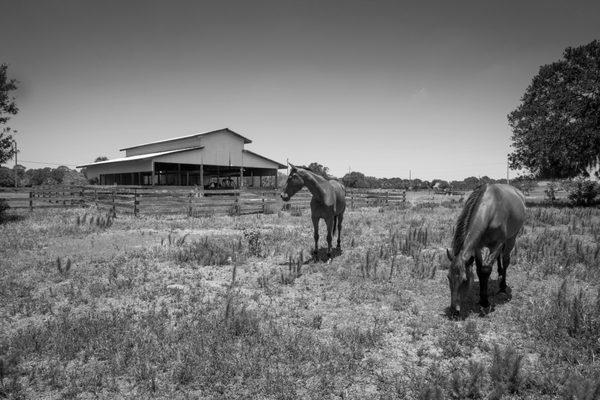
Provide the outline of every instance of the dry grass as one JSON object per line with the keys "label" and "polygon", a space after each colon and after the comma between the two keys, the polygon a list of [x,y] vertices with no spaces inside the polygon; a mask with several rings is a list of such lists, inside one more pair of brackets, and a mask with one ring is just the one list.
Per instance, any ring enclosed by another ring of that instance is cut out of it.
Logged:
{"label": "dry grass", "polygon": [[[515,399],[560,398],[589,399],[598,398],[600,309],[599,286],[600,211],[596,209],[533,208],[507,274],[511,297],[492,296],[496,309],[485,317],[471,312],[464,320],[450,320],[445,313],[449,300],[444,258],[461,202],[448,201],[415,207],[358,209],[347,213],[342,231],[342,249],[329,264],[309,260],[313,244],[311,218],[280,212],[265,215],[188,218],[138,218],[107,215],[88,210],[34,212],[0,225],[0,326],[0,398],[282,398]],[[478,288],[475,283],[469,302],[476,305]],[[497,285],[494,272],[490,288],[493,292]]]}

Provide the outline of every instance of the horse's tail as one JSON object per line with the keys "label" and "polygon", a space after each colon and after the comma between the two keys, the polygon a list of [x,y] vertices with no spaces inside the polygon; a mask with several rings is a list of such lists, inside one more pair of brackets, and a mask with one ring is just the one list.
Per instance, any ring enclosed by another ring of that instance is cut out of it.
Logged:
{"label": "horse's tail", "polygon": [[333,222],[332,237],[335,235],[337,222],[338,222],[338,217],[336,216],[334,216]]}

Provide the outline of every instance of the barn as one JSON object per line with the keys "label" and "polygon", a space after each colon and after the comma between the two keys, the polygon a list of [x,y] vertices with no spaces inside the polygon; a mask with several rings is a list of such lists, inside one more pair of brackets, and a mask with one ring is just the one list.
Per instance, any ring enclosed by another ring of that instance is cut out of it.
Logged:
{"label": "barn", "polygon": [[157,185],[198,186],[208,188],[229,188],[247,186],[277,186],[277,170],[287,168],[283,164],[246,149],[244,145],[252,143],[251,140],[230,129],[226,128],[218,130],[152,142],[119,149],[125,152],[125,157],[78,166],[86,169],[88,179],[96,179],[101,185]]}

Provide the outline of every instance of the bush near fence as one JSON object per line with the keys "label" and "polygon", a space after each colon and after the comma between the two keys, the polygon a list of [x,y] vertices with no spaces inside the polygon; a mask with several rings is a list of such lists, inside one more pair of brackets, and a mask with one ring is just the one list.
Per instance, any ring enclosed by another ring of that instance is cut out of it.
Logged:
{"label": "bush near fence", "polygon": [[[147,187],[107,186],[61,187],[49,187],[13,189],[0,189],[0,199],[5,199],[11,209],[30,209],[96,206],[100,209],[109,210],[116,214],[181,214],[192,216],[202,216],[224,214],[236,215],[274,212],[279,209],[309,209],[312,196],[308,190],[304,189],[295,195],[289,203],[284,204],[279,195],[279,191],[271,190],[219,190],[203,191],[187,187]],[[406,193],[402,191],[379,191],[347,190],[347,208],[390,206],[406,202]]]}

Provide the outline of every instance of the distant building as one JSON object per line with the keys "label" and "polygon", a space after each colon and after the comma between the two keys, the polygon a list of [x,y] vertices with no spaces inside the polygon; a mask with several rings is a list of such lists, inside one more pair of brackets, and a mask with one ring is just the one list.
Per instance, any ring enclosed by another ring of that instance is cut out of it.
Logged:
{"label": "distant building", "polygon": [[214,131],[158,141],[125,148],[119,151],[125,151],[125,157],[78,166],[86,168],[88,179],[96,179],[101,185],[172,185],[185,186],[198,185],[204,187],[238,187],[244,182],[244,178],[252,177],[251,181],[256,182],[255,177],[259,177],[257,186],[262,186],[264,177],[275,177],[271,182],[277,183],[277,170],[286,168],[285,165],[243,148],[252,141],[229,128]]}

